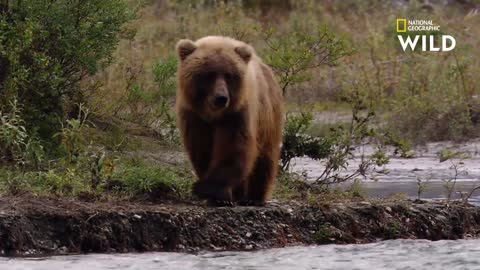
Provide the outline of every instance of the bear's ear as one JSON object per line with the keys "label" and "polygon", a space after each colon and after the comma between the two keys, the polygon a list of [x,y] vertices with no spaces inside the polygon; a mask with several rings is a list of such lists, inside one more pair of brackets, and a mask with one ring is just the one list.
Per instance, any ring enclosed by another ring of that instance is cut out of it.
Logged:
{"label": "bear's ear", "polygon": [[196,46],[192,40],[186,39],[182,39],[177,43],[176,47],[177,53],[180,59],[183,60],[189,55],[193,53],[196,49]]}
{"label": "bear's ear", "polygon": [[247,45],[243,45],[235,48],[235,51],[247,64],[251,58],[251,57],[253,53],[253,49],[251,46]]}

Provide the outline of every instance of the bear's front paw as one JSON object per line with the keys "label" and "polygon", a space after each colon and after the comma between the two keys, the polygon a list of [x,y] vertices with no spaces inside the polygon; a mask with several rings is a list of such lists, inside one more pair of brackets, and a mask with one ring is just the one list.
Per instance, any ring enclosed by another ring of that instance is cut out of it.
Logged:
{"label": "bear's front paw", "polygon": [[239,201],[238,204],[242,206],[255,206],[259,207],[267,205],[265,201],[257,200],[243,199]]}
{"label": "bear's front paw", "polygon": [[207,198],[211,197],[211,188],[203,181],[199,181],[193,184],[192,193],[198,197],[202,199],[209,199]]}
{"label": "bear's front paw", "polygon": [[202,180],[197,182],[193,185],[193,188],[192,193],[198,197],[202,199],[210,199],[218,201],[232,201],[231,191],[230,193],[227,188],[223,186],[219,186],[218,184],[213,182],[203,181]]}

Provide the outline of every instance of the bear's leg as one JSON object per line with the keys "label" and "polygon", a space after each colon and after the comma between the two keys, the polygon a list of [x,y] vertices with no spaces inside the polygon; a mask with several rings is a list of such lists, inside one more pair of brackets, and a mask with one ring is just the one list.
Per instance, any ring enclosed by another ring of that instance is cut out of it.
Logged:
{"label": "bear's leg", "polygon": [[211,155],[213,136],[213,130],[211,126],[198,117],[195,113],[184,110],[178,111],[177,120],[177,126],[179,127],[182,137],[184,146],[197,176],[201,179],[205,176],[211,159]]}
{"label": "bear's leg", "polygon": [[208,199],[212,202],[218,202],[222,205],[228,202],[233,202],[234,188],[238,187],[244,182],[251,171],[255,160],[256,152],[256,145],[255,140],[243,123],[230,122],[227,126],[216,126],[214,134],[214,142],[211,161],[206,176],[196,183],[193,189],[193,193],[202,198]]}
{"label": "bear's leg", "polygon": [[244,180],[242,183],[233,189],[233,194],[234,200],[238,202],[243,200],[246,196],[248,188],[248,181]]}
{"label": "bear's leg", "polygon": [[247,195],[240,203],[241,205],[250,206],[264,206],[271,189],[274,185],[278,163],[279,162],[268,155],[263,155],[258,157],[257,161],[248,181],[248,190]]}

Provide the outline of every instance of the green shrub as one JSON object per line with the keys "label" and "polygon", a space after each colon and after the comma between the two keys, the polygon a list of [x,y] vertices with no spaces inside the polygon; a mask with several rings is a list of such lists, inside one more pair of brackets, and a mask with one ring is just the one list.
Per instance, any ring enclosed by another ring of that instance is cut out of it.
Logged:
{"label": "green shrub", "polygon": [[100,68],[104,67],[110,62],[112,53],[118,41],[122,25],[133,17],[131,10],[124,1],[112,0],[92,0],[88,1],[72,0],[35,0],[13,1],[2,1],[3,8],[0,15],[0,64],[2,71],[0,77],[0,111],[8,111],[8,105],[11,101],[16,99],[23,108],[22,115],[28,132],[35,132],[44,140],[50,141],[52,135],[60,129],[60,123],[69,113],[73,101],[81,99],[82,93],[80,89],[79,82],[87,76],[93,74]]}
{"label": "green shrub", "polygon": [[306,156],[315,160],[319,160],[328,156],[331,152],[331,147],[332,141],[327,138],[319,138],[308,135],[306,132],[310,127],[313,119],[312,113],[308,111],[302,111],[297,114],[287,114],[285,126],[283,134],[283,140],[281,154],[281,161],[280,165],[283,171],[288,171],[292,158]]}

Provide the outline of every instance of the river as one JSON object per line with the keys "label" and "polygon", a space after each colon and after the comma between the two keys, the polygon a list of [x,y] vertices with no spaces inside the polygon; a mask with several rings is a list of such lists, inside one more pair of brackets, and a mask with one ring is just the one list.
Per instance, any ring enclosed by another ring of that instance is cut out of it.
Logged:
{"label": "river", "polygon": [[319,269],[356,270],[394,269],[437,270],[446,269],[450,270],[461,269],[480,269],[480,240],[433,241],[421,240],[391,240],[376,243],[359,245],[331,245],[300,247],[291,247],[250,252],[226,252],[193,254],[169,253],[117,254],[107,255],[103,254],[33,258],[0,258],[0,270],[58,270],[62,269],[79,270],[91,269],[102,270],[112,269],[119,270],[147,270],[151,269],[174,270],[191,270],[195,269],[222,270],[237,270],[262,269],[266,270]]}
{"label": "river", "polygon": [[[445,187],[446,180],[451,180],[455,178],[455,171],[453,167],[455,164],[458,169],[456,185],[452,197],[459,198],[462,193],[467,193],[474,188],[480,185],[480,140],[465,143],[455,144],[450,142],[430,143],[418,148],[412,151],[414,158],[401,158],[391,155],[388,165],[378,168],[365,179],[361,178],[361,183],[367,195],[374,197],[389,197],[399,193],[415,200],[418,196],[418,191],[417,178],[425,183],[425,188],[419,197],[423,199],[442,199],[446,197],[447,191]],[[306,174],[308,179],[312,181],[318,178],[321,174],[323,170],[322,163],[308,158],[298,158],[293,161],[292,171]],[[373,150],[371,146],[367,146],[356,150],[354,159],[349,161],[347,168],[340,174],[350,174],[356,170],[361,161],[360,154],[361,152],[368,156]],[[459,159],[453,159],[441,162],[439,156],[439,151],[447,148],[452,152],[460,152],[468,154],[469,158],[461,160]],[[480,203],[480,190],[476,190],[471,198],[470,202],[475,203]],[[342,187],[347,188],[351,185],[351,182],[342,184]]]}

